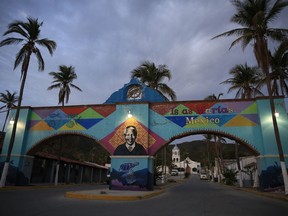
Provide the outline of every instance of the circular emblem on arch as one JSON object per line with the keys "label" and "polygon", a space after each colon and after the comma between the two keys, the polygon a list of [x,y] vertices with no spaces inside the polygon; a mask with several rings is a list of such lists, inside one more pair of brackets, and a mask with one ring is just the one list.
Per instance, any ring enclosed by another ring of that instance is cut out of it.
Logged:
{"label": "circular emblem on arch", "polygon": [[141,86],[137,85],[133,85],[131,86],[130,86],[127,92],[127,99],[141,99],[142,97],[142,91]]}

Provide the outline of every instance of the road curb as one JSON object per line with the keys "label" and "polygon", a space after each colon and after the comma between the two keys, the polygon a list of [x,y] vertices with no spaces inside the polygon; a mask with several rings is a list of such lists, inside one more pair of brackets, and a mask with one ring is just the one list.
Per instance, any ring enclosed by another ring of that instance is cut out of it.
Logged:
{"label": "road curb", "polygon": [[177,181],[168,183],[161,185],[156,186],[153,191],[120,191],[122,190],[117,191],[101,189],[100,190],[80,191],[76,191],[66,192],[64,196],[68,198],[80,199],[87,200],[109,200],[122,201],[126,201],[141,200],[150,198],[159,195],[163,193],[169,188],[174,186],[180,183],[185,181],[187,179],[182,179],[181,181]]}
{"label": "road curb", "polygon": [[286,194],[281,193],[277,194],[279,193],[265,192],[263,192],[256,190],[245,188],[236,188],[236,190],[240,190],[251,193],[255,194],[260,196],[267,197],[280,200],[288,202],[288,196],[284,195]]}
{"label": "road curb", "polygon": [[87,200],[106,200],[125,201],[129,201],[146,199],[162,194],[166,190],[160,190],[148,192],[147,191],[143,192],[139,192],[135,191],[136,192],[128,192],[128,194],[124,194],[127,192],[123,191],[119,191],[119,193],[114,194],[109,192],[109,191],[98,190],[93,192],[89,191],[85,191],[67,192],[65,193],[65,197],[70,198],[80,199]]}

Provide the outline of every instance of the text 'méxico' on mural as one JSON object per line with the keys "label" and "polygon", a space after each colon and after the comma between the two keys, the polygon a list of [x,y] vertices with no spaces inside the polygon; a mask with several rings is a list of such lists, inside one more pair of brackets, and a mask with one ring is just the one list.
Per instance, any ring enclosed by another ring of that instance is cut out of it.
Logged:
{"label": "text 'm\u00e9xico' on mural", "polygon": [[[201,115],[210,115],[202,118],[198,118],[198,116],[192,116],[186,117],[186,125],[193,124],[219,124],[220,122],[220,118],[216,117],[215,118],[211,117],[211,115],[216,114],[225,114],[234,113],[234,109],[225,107],[219,106],[217,107],[216,107],[205,109],[205,112]],[[184,115],[195,115],[195,111],[194,111],[190,109],[180,109],[174,108],[170,110],[170,115],[176,116],[179,115],[183,116]]]}

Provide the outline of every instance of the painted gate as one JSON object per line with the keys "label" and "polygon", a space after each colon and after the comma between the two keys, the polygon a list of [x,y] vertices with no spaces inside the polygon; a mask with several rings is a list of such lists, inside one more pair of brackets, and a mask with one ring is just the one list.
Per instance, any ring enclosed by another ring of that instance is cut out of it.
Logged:
{"label": "painted gate", "polygon": [[[230,100],[208,101],[192,101],[151,103],[147,102],[131,102],[110,104],[56,107],[22,107],[17,128],[17,133],[11,159],[15,165],[29,178],[34,157],[27,156],[27,152],[35,146],[54,136],[65,134],[76,134],[94,139],[98,143],[102,145],[111,155],[112,161],[112,182],[109,188],[114,189],[148,190],[153,189],[153,157],[163,146],[168,144],[175,139],[184,137],[189,135],[211,133],[229,138],[248,146],[258,154],[258,172],[264,172],[272,166],[279,164],[279,160],[272,122],[269,100],[265,98],[260,98],[253,100]],[[125,141],[124,131],[127,126],[134,126],[137,130],[136,142],[144,147],[146,155],[113,155],[116,148]],[[275,100],[276,109],[279,114],[277,119],[287,165],[288,143],[288,122],[285,104],[281,97]],[[0,160],[4,162],[7,152],[8,144],[12,126],[8,128]]]}

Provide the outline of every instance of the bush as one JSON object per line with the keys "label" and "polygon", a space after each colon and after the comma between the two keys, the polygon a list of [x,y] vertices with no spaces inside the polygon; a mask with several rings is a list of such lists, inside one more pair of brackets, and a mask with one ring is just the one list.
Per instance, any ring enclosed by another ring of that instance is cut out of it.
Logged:
{"label": "bush", "polygon": [[223,180],[226,185],[235,185],[233,184],[237,182],[236,174],[237,176],[238,171],[232,170],[234,169],[229,169],[225,168],[223,173],[224,179],[225,180]]}

